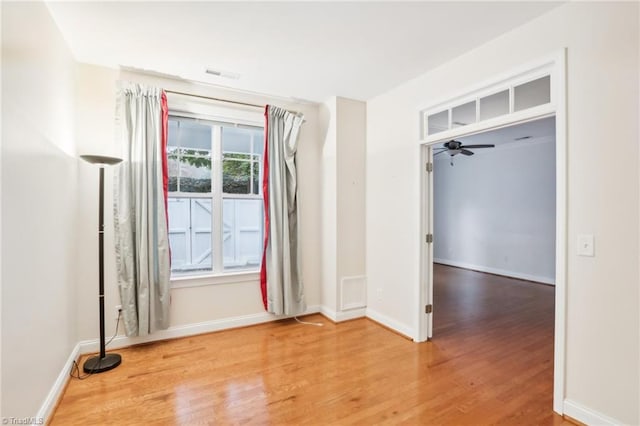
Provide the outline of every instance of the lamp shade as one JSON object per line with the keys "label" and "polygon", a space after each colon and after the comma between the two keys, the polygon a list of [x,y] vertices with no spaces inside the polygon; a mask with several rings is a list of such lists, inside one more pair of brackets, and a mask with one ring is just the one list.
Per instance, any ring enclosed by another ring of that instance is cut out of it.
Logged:
{"label": "lamp shade", "polygon": [[105,165],[114,165],[119,163],[123,160],[121,158],[105,156],[97,155],[80,155],[80,158],[92,164]]}

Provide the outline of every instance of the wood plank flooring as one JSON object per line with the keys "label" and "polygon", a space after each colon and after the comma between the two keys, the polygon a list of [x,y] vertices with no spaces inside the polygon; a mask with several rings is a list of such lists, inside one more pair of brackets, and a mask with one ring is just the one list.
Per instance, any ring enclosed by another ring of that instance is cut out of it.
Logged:
{"label": "wood plank flooring", "polygon": [[487,424],[550,425],[570,424],[552,412],[553,338],[553,287],[436,265],[435,300],[435,339],[429,343],[416,344],[364,318],[335,325],[318,314],[304,319],[325,323],[323,327],[304,325],[290,320],[117,350],[123,357],[123,364],[117,369],[82,380],[71,380],[52,420],[52,425],[103,424],[133,425],[140,424],[174,425],[217,424],[325,425],[330,424],[483,425]]}

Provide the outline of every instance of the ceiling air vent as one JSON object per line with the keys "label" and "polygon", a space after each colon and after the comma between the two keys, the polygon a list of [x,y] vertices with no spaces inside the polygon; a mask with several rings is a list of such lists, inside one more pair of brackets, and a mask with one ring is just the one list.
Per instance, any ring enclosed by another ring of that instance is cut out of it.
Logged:
{"label": "ceiling air vent", "polygon": [[236,80],[240,78],[240,74],[230,72],[226,71],[209,68],[204,71],[208,74],[220,77],[232,79]]}

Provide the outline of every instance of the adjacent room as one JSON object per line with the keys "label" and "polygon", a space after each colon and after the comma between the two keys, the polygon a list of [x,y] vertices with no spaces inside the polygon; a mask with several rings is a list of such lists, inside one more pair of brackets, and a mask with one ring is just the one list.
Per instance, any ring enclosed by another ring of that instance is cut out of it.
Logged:
{"label": "adjacent room", "polygon": [[[556,209],[555,117],[549,117],[432,145],[434,154],[433,169],[434,260],[433,271],[433,344],[449,347],[461,358],[473,363],[476,349],[483,353],[483,361],[489,364],[507,364],[511,367],[491,376],[497,385],[512,379],[540,390],[535,400],[547,399],[553,380],[553,344],[555,284]],[[536,405],[528,402],[529,409]]]}
{"label": "adjacent room", "polygon": [[[640,425],[640,296],[639,3],[633,2],[103,2],[1,2],[2,75],[0,323],[0,419],[7,424],[545,424]],[[532,104],[522,104],[520,95],[543,80],[548,95]],[[503,108],[487,117],[482,105],[488,98]]]}
{"label": "adjacent room", "polygon": [[434,263],[463,268],[553,285],[555,284],[556,197],[555,160],[555,117],[546,118],[457,139],[470,155],[449,154],[450,150],[434,145]]}

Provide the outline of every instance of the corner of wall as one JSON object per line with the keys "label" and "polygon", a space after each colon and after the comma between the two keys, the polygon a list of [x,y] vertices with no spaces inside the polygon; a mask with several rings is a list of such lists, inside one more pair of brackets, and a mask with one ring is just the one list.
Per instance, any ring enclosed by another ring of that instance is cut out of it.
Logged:
{"label": "corner of wall", "polygon": [[[48,397],[51,385],[76,341],[75,303],[76,283],[75,277],[77,174],[74,83],[77,76],[77,64],[44,3],[2,3],[2,171],[3,225],[10,223],[11,227],[3,226],[2,245],[12,250],[3,252],[2,317],[11,321],[2,323],[2,388],[12,390],[2,394],[2,415],[16,418],[33,416]],[[16,351],[26,340],[37,347],[47,348],[46,357],[39,351]],[[38,365],[38,374],[22,374],[29,365]],[[29,315],[29,322],[19,320],[25,315]],[[37,306],[37,309],[25,310],[27,306]],[[36,33],[25,28],[39,28]]]}

